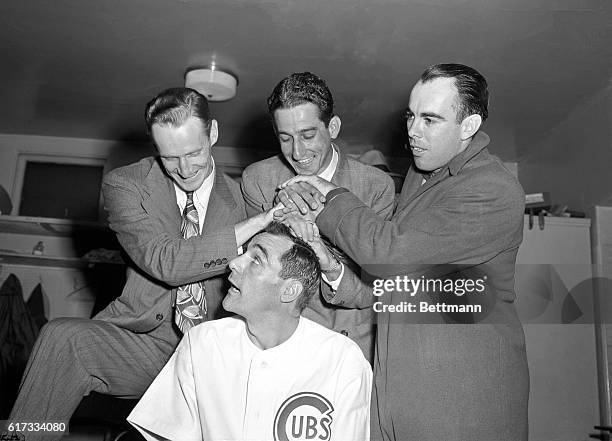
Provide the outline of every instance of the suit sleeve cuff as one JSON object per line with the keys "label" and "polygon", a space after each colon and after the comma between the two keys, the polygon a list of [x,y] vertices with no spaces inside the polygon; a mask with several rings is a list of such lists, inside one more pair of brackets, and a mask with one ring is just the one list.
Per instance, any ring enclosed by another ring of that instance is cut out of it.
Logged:
{"label": "suit sleeve cuff", "polygon": [[341,271],[339,276],[335,280],[331,281],[328,279],[324,273],[321,273],[322,278],[325,283],[327,283],[334,292],[337,291],[341,281],[344,275],[345,268],[344,263],[340,262],[341,267]]}
{"label": "suit sleeve cuff", "polygon": [[331,202],[334,198],[343,193],[349,192],[350,191],[346,188],[342,187],[338,187],[328,192],[326,196],[325,205],[326,205]]}

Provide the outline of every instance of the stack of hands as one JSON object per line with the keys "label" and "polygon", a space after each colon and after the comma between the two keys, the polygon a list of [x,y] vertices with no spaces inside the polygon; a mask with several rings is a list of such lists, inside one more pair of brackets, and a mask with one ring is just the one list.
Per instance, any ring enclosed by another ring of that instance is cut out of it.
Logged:
{"label": "stack of hands", "polygon": [[316,219],[323,209],[327,194],[337,186],[317,176],[298,175],[280,185],[275,201],[276,205],[273,215],[274,220],[281,222],[288,226],[296,236],[309,243],[319,258],[321,270],[333,279],[340,273],[341,265],[337,255],[332,248],[328,246],[321,237],[316,223]]}

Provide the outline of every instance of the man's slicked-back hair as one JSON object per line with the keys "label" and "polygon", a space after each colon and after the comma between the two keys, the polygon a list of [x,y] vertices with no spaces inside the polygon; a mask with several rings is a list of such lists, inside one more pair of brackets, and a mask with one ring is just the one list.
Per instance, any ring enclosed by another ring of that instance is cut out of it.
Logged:
{"label": "man's slicked-back hair", "polygon": [[303,285],[303,290],[296,302],[297,309],[301,312],[307,305],[310,299],[319,292],[321,276],[321,271],[319,261],[313,249],[304,241],[292,235],[291,230],[285,225],[279,222],[274,221],[267,226],[263,231],[266,233],[277,236],[285,237],[293,243],[292,247],[288,250],[280,257],[281,269],[279,276],[283,279],[293,279],[298,281]]}
{"label": "man's slicked-back hair", "polygon": [[271,118],[277,109],[288,109],[302,104],[311,103],[317,106],[319,110],[319,118],[327,127],[333,115],[333,98],[331,93],[324,80],[312,73],[309,72],[293,73],[279,82],[268,99],[268,111]]}
{"label": "man's slicked-back hair", "polygon": [[481,116],[484,123],[488,116],[488,111],[489,95],[487,82],[483,75],[471,67],[460,64],[450,63],[432,65],[427,68],[420,77],[420,81],[424,83],[431,81],[437,78],[453,78],[458,92],[458,97],[457,122],[460,123],[465,118],[470,115],[477,114]]}
{"label": "man's slicked-back hair", "polygon": [[207,133],[210,128],[211,120],[207,99],[203,95],[192,89],[181,87],[179,88],[170,88],[163,91],[150,101],[147,105],[145,111],[145,120],[148,133],[151,134],[151,129],[154,124],[170,125],[174,127],[178,127],[185,123],[188,118],[192,116],[200,119]]}

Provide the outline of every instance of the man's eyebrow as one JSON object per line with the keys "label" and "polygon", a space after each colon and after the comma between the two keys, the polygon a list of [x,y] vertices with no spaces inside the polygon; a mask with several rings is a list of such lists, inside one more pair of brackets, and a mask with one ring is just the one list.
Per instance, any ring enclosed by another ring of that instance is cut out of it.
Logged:
{"label": "man's eyebrow", "polygon": [[442,116],[433,112],[424,112],[419,116],[423,117],[432,118],[443,120],[445,120],[446,119]]}
{"label": "man's eyebrow", "polygon": [[[313,126],[311,127],[304,128],[299,130],[298,133],[303,134],[306,132],[314,131],[318,130],[316,126]],[[292,136],[291,135],[291,134],[287,132],[283,131],[278,131],[279,136],[281,134]]]}
{"label": "man's eyebrow", "polygon": [[[419,116],[423,118],[433,118],[441,120],[446,120],[443,116],[438,114],[434,112],[422,112]],[[405,111],[405,116],[414,116],[415,114],[408,107]]]}
{"label": "man's eyebrow", "polygon": [[264,247],[257,243],[255,244],[253,244],[253,248],[256,248],[261,251],[267,261],[269,261],[269,255],[267,251]]}
{"label": "man's eyebrow", "polygon": [[192,154],[198,153],[204,149],[204,148],[205,147],[201,146],[196,149],[183,154],[184,155],[161,155],[160,153],[160,157],[165,158],[179,158],[184,156],[188,156]]}

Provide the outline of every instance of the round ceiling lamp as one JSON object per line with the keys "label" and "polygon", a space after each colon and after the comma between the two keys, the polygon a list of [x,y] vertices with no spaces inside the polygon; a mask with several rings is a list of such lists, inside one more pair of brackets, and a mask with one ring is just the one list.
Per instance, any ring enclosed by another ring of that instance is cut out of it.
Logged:
{"label": "round ceiling lamp", "polygon": [[236,94],[237,80],[235,76],[223,71],[215,69],[203,68],[205,69],[195,69],[187,71],[185,78],[185,87],[191,88],[201,93],[210,101],[225,101],[233,98]]}

